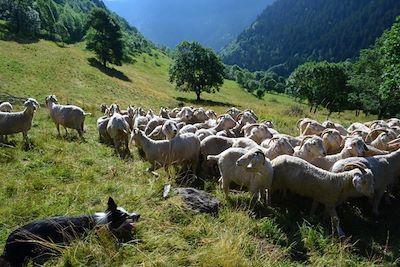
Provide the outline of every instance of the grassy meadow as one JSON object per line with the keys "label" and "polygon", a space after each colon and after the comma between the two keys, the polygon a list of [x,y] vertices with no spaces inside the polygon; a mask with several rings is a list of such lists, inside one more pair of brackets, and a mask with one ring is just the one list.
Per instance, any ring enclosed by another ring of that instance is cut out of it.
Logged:
{"label": "grassy meadow", "polygon": [[[7,237],[12,230],[31,221],[57,215],[73,215],[88,214],[104,210],[108,196],[112,196],[119,205],[141,214],[141,220],[137,226],[136,241],[120,244],[114,242],[113,238],[102,232],[74,242],[63,250],[62,256],[47,264],[49,266],[295,266],[301,265],[332,266],[397,265],[400,254],[400,231],[397,226],[400,222],[395,203],[382,210],[382,218],[377,221],[371,217],[369,206],[348,204],[338,209],[344,231],[351,237],[343,243],[330,236],[330,224],[320,211],[316,217],[308,217],[311,201],[303,198],[293,198],[282,200],[270,207],[263,207],[259,204],[249,208],[249,193],[232,194],[230,201],[225,200],[222,192],[214,182],[206,182],[205,189],[218,197],[223,205],[218,215],[195,214],[186,212],[176,196],[163,201],[162,190],[166,183],[176,184],[162,171],[160,177],[151,176],[145,171],[149,164],[141,160],[135,148],[131,147],[133,159],[123,160],[114,155],[113,148],[99,143],[96,125],[100,104],[116,102],[125,107],[129,104],[158,111],[161,106],[174,107],[179,100],[191,105],[214,109],[218,113],[224,112],[228,107],[251,108],[263,119],[271,119],[275,124],[277,129],[286,133],[297,134],[295,123],[300,117],[309,116],[322,120],[326,119],[327,111],[321,110],[315,114],[308,114],[308,107],[282,95],[267,95],[261,100],[245,92],[235,82],[227,81],[217,94],[202,94],[204,101],[199,104],[195,102],[195,94],[178,92],[168,81],[168,67],[171,60],[158,51],[137,56],[135,63],[107,70],[98,67],[91,52],[84,50],[84,43],[62,47],[54,43],[45,41],[27,44],[10,41],[0,41],[0,99],[12,97],[35,97],[42,105],[35,115],[32,129],[28,134],[33,144],[32,149],[26,151],[22,143],[22,134],[10,137],[15,146],[0,146],[0,249],[4,246]],[[86,119],[86,142],[79,141],[75,132],[60,139],[44,105],[44,97],[54,93],[61,103],[74,103],[93,114]],[[331,119],[348,125],[353,121],[367,121],[374,117],[354,117],[354,112],[345,112],[339,116],[335,114]],[[13,107],[18,111],[22,107],[16,102]],[[289,112],[298,110],[294,115]]]}

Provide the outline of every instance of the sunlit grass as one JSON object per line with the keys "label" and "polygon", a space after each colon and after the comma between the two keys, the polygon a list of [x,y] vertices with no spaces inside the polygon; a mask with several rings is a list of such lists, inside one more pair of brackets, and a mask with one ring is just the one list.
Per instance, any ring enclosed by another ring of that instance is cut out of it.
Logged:
{"label": "sunlit grass", "polygon": [[[343,216],[344,228],[355,233],[355,241],[361,238],[361,244],[342,243],[330,237],[330,225],[324,217],[312,218],[310,223],[306,222],[310,202],[303,199],[266,208],[259,205],[254,209],[249,206],[249,193],[233,194],[229,202],[214,182],[207,182],[207,190],[215,194],[224,204],[218,216],[187,213],[178,198],[162,199],[163,185],[170,182],[163,171],[159,178],[149,175],[145,169],[150,165],[139,158],[136,149],[132,147],[133,159],[123,160],[115,156],[112,148],[99,143],[95,123],[100,114],[98,107],[101,103],[118,102],[124,107],[130,104],[159,111],[160,106],[175,106],[178,101],[183,101],[188,105],[198,106],[194,94],[178,92],[168,81],[168,67],[171,60],[155,50],[151,55],[138,55],[135,64],[114,68],[127,80],[109,76],[89,64],[92,54],[84,49],[84,43],[61,48],[52,42],[42,41],[31,44],[22,44],[0,41],[0,95],[8,94],[20,97],[33,97],[43,104],[45,95],[56,94],[61,103],[75,103],[93,114],[86,119],[86,142],[81,142],[72,130],[68,138],[58,138],[55,127],[43,105],[36,113],[33,126],[29,133],[33,146],[32,150],[24,151],[21,135],[11,136],[11,140],[16,143],[16,147],[0,147],[0,248],[4,244],[9,233],[19,226],[31,221],[57,215],[76,215],[93,213],[105,209],[108,196],[114,197],[118,204],[129,210],[137,211],[142,215],[136,234],[137,241],[119,245],[106,233],[98,233],[72,243],[61,256],[48,263],[48,266],[229,266],[287,266],[305,264],[316,266],[333,266],[384,264],[395,263],[399,255],[399,242],[393,232],[387,246],[385,229],[379,230],[374,240],[362,237],[376,228],[373,222],[360,218],[351,210]],[[323,121],[328,113],[323,110],[309,115],[307,106],[295,102],[286,96],[268,94],[261,100],[244,91],[235,82],[227,81],[217,94],[203,94],[202,107],[215,109],[219,114],[232,105],[242,109],[251,108],[263,119],[273,120],[278,130],[296,135],[295,123],[301,116],[291,116],[287,113],[295,106],[302,111],[304,116],[311,116]],[[353,112],[345,112],[340,116],[334,115],[332,119],[348,125],[355,120],[363,121],[374,118],[355,118]],[[21,109],[21,105],[15,104],[15,110]]]}

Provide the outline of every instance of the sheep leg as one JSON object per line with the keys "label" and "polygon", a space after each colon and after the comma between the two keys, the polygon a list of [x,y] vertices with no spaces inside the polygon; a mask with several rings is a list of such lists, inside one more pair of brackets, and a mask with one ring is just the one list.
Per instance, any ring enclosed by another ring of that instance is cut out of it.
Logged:
{"label": "sheep leg", "polygon": [[320,204],[315,200],[313,200],[312,206],[310,212],[310,216],[314,216],[317,208],[318,208],[318,204]]}
{"label": "sheep leg", "polygon": [[229,197],[229,182],[228,180],[223,178],[223,177],[222,175],[220,179],[222,182],[222,188],[225,194],[226,199],[230,198]]}
{"label": "sheep leg", "polygon": [[59,124],[56,124],[57,131],[58,133],[58,137],[61,137],[59,126]]}
{"label": "sheep leg", "polygon": [[68,136],[68,132],[66,127],[64,125],[63,127],[65,130],[65,136]]}
{"label": "sheep leg", "polygon": [[380,191],[375,193],[373,200],[373,212],[374,216],[379,216],[379,212],[378,210],[380,202],[384,193],[384,191],[382,190]]}
{"label": "sheep leg", "polygon": [[327,206],[326,208],[329,212],[331,220],[332,226],[332,232],[334,235],[335,231],[338,235],[338,236],[340,239],[345,238],[345,234],[340,225],[340,221],[336,211],[336,208],[333,206]]}
{"label": "sheep leg", "polygon": [[83,130],[81,129],[77,129],[78,134],[82,141],[84,141],[85,140],[83,136]]}
{"label": "sheep leg", "polygon": [[264,204],[264,205],[268,205],[269,203],[269,193],[267,198],[266,189],[261,189],[260,191],[259,189],[259,193],[261,197],[261,199]]}
{"label": "sheep leg", "polygon": [[22,132],[24,140],[27,145],[29,145],[29,140],[27,134],[27,132],[25,131]]}
{"label": "sheep leg", "polygon": [[113,140],[115,152],[118,156],[119,154],[119,143],[117,139],[115,137]]}

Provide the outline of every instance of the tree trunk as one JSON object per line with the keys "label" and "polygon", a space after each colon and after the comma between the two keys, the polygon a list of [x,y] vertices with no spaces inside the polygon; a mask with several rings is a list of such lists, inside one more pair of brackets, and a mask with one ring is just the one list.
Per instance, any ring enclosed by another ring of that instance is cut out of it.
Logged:
{"label": "tree trunk", "polygon": [[103,66],[106,67],[106,63],[107,63],[106,59],[103,59]]}
{"label": "tree trunk", "polygon": [[200,96],[201,92],[200,90],[196,90],[197,101],[201,101],[201,100]]}

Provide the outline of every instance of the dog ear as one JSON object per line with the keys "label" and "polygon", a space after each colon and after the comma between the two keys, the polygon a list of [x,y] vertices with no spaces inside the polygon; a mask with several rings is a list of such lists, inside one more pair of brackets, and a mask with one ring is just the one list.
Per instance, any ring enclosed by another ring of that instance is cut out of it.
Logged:
{"label": "dog ear", "polygon": [[108,203],[108,210],[113,211],[117,209],[117,205],[111,196],[110,198],[109,196]]}

